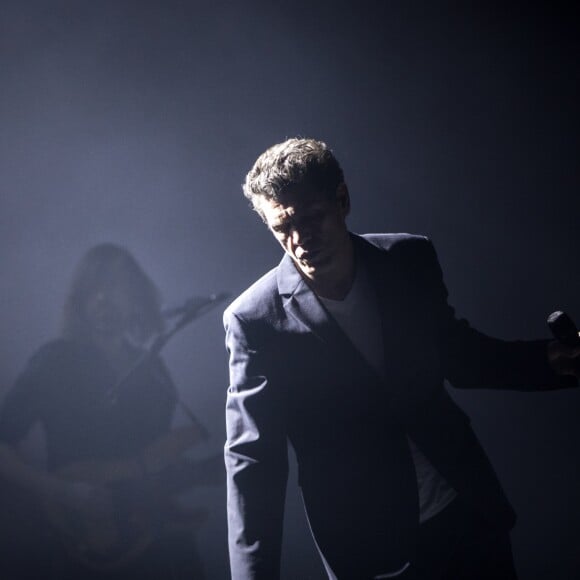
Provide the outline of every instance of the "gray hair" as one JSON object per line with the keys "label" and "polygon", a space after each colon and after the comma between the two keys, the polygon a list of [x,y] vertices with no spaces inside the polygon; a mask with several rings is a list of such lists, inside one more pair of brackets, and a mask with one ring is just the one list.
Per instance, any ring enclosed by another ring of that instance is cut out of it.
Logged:
{"label": "gray hair", "polygon": [[334,195],[339,185],[344,182],[344,176],[340,165],[327,145],[323,142],[312,139],[292,138],[272,146],[260,155],[247,175],[243,187],[244,196],[250,201],[252,206],[264,220],[258,201],[262,198],[278,200],[280,196],[291,189],[305,187],[310,187],[331,197]]}

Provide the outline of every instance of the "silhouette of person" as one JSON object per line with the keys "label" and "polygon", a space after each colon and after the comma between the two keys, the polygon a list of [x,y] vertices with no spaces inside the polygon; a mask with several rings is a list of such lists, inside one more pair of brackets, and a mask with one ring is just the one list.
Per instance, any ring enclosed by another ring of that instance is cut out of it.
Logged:
{"label": "silhouette of person", "polygon": [[[90,248],[77,266],[63,310],[61,335],[38,349],[7,394],[0,410],[0,478],[22,499],[12,507],[17,517],[7,524],[19,531],[1,546],[3,566],[10,568],[10,577],[23,578],[202,578],[203,570],[195,546],[192,528],[187,526],[178,533],[164,534],[161,515],[149,511],[161,501],[146,494],[154,492],[145,451],[169,433],[178,400],[177,390],[160,356],[155,356],[139,367],[113,394],[111,390],[144,354],[147,341],[164,329],[159,294],[153,282],[126,248],[105,242]],[[18,446],[36,424],[43,428],[46,445],[46,470],[29,464],[19,457]],[[95,473],[69,475],[74,467],[94,468]]]}
{"label": "silhouette of person", "polygon": [[343,580],[415,579],[506,580],[515,578],[509,534],[516,517],[466,415],[444,389],[444,378],[456,387],[537,390],[577,385],[580,350],[547,341],[503,341],[483,335],[457,316],[450,305],[435,251],[427,237],[405,234],[352,234],[346,226],[351,200],[340,165],[325,143],[311,139],[291,139],[267,149],[257,160],[245,180],[244,193],[284,251],[281,262],[238,297],[224,313],[230,375],[226,407],[229,541],[231,570],[234,580],[276,579],[279,575],[287,469],[287,442],[291,442],[297,457],[300,486],[311,530],[329,576]]}

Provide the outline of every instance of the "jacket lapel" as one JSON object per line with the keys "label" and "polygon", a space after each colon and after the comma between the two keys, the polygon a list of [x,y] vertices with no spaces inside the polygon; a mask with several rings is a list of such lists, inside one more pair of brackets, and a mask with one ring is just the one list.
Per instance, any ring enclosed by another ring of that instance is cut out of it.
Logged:
{"label": "jacket lapel", "polygon": [[286,311],[303,329],[311,332],[319,339],[324,342],[333,342],[340,329],[333,319],[329,316],[316,296],[303,279],[289,256],[285,254],[278,267],[277,274],[278,289],[283,301],[283,305]]}
{"label": "jacket lapel", "polygon": [[360,236],[353,235],[356,259],[366,267],[373,287],[376,294],[376,302],[381,323],[383,343],[385,348],[398,336],[400,336],[400,318],[402,314],[402,304],[401,300],[402,294],[400,287],[400,279],[392,263],[391,257],[388,252],[377,247]]}
{"label": "jacket lapel", "polygon": [[420,304],[416,297],[417,289],[412,286],[389,251],[381,249],[360,237],[355,235],[355,246],[367,265],[374,286],[376,290],[382,329],[386,378],[386,384],[395,405],[401,410],[422,400],[429,392],[426,387],[432,380],[432,370],[424,365],[425,349],[421,336],[422,322],[417,313]]}
{"label": "jacket lapel", "polygon": [[[404,319],[407,311],[405,298],[406,290],[388,252],[375,246],[358,235],[352,235],[357,262],[367,268],[373,287],[377,294],[378,314],[381,320],[382,334],[385,350],[387,352],[407,341]],[[321,303],[303,279],[289,256],[285,254],[278,267],[277,274],[278,289],[286,312],[306,331],[310,331],[320,340],[338,347],[350,342],[338,325],[327,313]]]}
{"label": "jacket lapel", "polygon": [[[329,378],[329,372],[339,379],[323,381],[318,388],[331,388],[336,395],[336,385],[341,384],[349,387],[339,398],[344,402],[353,397],[359,402],[368,396],[384,391],[381,378],[350,340],[339,325],[327,312],[314,293],[303,280],[289,256],[285,255],[278,268],[278,287],[288,317],[294,321],[301,332],[307,332],[318,339],[320,346],[326,354],[318,357],[319,365],[331,365],[324,369],[325,376]],[[354,406],[356,401],[351,401]]]}
{"label": "jacket lapel", "polygon": [[[305,331],[310,332],[329,348],[337,350],[336,363],[349,361],[350,367],[358,369],[359,374],[374,377],[373,382],[381,379],[355,347],[339,325],[327,312],[319,300],[300,275],[291,258],[285,254],[278,268],[277,277],[279,292],[282,298],[284,307],[289,316]],[[367,242],[354,235],[357,258],[367,261],[369,257],[364,252],[360,253],[357,247],[359,243],[368,247],[369,252],[378,254],[379,259],[383,253]]]}

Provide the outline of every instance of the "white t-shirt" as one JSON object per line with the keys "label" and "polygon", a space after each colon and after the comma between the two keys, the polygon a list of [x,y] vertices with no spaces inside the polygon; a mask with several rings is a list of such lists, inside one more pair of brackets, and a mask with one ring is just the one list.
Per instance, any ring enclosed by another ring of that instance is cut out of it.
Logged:
{"label": "white t-shirt", "polygon": [[[376,294],[365,269],[358,264],[353,285],[347,296],[340,301],[318,297],[321,302],[358,350],[379,375],[385,378],[385,366],[381,325]],[[420,522],[425,522],[445,508],[456,497],[456,493],[409,437],[408,438],[410,448],[416,471],[419,498]]]}

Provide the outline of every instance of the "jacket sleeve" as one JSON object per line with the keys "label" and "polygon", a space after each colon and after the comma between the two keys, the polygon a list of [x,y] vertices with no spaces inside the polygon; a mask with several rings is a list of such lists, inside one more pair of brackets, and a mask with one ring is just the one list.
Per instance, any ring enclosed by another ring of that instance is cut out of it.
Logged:
{"label": "jacket sleeve", "polygon": [[267,360],[267,345],[249,345],[247,333],[250,325],[226,309],[224,321],[229,362],[230,382],[227,395],[225,460],[227,476],[228,538],[232,580],[274,580],[279,577],[284,505],[288,470],[287,443],[282,401],[276,385],[270,383]]}
{"label": "jacket sleeve", "polygon": [[556,374],[549,364],[547,353],[547,340],[506,341],[488,336],[471,327],[466,320],[457,318],[454,310],[448,303],[448,293],[444,283],[441,269],[434,249],[430,241],[424,245],[425,255],[423,274],[429,277],[432,303],[436,318],[436,340],[439,345],[444,374],[453,386],[461,388],[501,388],[519,390],[545,390],[578,386],[574,376],[564,376]]}

